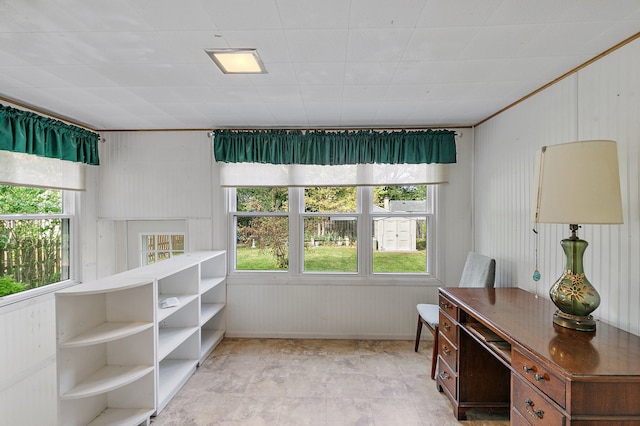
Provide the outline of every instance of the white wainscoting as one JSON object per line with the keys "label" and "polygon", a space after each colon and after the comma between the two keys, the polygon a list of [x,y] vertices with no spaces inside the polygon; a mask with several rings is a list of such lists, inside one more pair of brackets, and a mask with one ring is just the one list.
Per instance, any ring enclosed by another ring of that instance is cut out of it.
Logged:
{"label": "white wainscoting", "polygon": [[[542,146],[587,139],[614,139],[618,144],[623,204],[624,225],[619,226],[585,225],[578,234],[590,243],[585,255],[585,273],[598,290],[602,299],[601,305],[593,314],[602,320],[636,334],[640,334],[640,203],[639,149],[640,137],[640,39],[638,39],[477,127],[475,134],[476,155],[474,181],[474,203],[475,215],[474,232],[476,249],[496,257],[498,263],[497,284],[501,286],[516,286],[535,292],[537,284],[531,279],[535,266],[533,225],[530,221],[531,194],[535,153]],[[564,267],[564,254],[560,246],[560,240],[569,236],[568,225],[540,224],[539,229],[539,269],[542,274],[537,291],[546,297],[552,282],[559,277]]]}
{"label": "white wainscoting", "polygon": [[55,297],[51,293],[46,295],[5,306],[0,309],[0,403],[0,425],[56,425],[57,420],[56,344],[55,311]]}
{"label": "white wainscoting", "polygon": [[[416,304],[437,299],[437,283],[417,285],[368,285],[362,281],[358,284],[337,278],[327,278],[323,284],[321,279],[315,279],[316,284],[307,283],[303,284],[288,283],[284,280],[267,280],[261,283],[239,283],[237,279],[229,278],[227,290],[227,337],[338,338],[381,339],[414,339],[417,321]],[[424,333],[426,338],[430,338],[430,333]]]}

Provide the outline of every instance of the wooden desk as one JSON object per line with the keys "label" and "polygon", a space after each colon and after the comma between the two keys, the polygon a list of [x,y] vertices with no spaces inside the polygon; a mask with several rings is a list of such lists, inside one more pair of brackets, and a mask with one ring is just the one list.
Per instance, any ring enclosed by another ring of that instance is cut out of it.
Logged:
{"label": "wooden desk", "polygon": [[441,288],[439,294],[440,314],[437,387],[451,399],[456,419],[464,419],[466,411],[473,409],[510,410],[511,425],[640,425],[640,337],[631,334],[603,323],[598,323],[596,332],[581,332],[555,326],[551,320],[556,308],[551,301],[520,289],[510,288],[489,289]]}

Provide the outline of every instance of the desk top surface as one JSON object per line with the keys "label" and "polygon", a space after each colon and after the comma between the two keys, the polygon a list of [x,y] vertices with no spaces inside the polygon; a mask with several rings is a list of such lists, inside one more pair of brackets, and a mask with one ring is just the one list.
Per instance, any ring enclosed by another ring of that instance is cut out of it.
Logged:
{"label": "desk top surface", "polygon": [[637,376],[640,381],[640,337],[601,322],[597,322],[597,330],[593,332],[581,332],[557,326],[553,322],[553,315],[557,308],[550,300],[540,297],[521,289],[512,288],[441,288],[442,292],[462,309],[495,331],[512,344],[519,345],[554,364],[568,377],[589,376]]}

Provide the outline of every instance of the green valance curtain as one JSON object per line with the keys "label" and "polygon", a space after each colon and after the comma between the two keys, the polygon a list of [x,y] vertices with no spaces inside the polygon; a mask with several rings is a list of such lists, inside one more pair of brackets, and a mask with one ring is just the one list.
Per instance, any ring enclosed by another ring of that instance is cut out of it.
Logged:
{"label": "green valance curtain", "polygon": [[91,165],[99,165],[98,146],[99,135],[96,133],[27,111],[20,110],[6,106],[0,104],[0,149],[13,152],[31,154],[39,156],[84,163]]}
{"label": "green valance curtain", "polygon": [[389,164],[447,164],[456,162],[455,132],[447,130],[393,131],[375,131],[371,130],[351,131],[340,131],[260,130],[249,131],[219,130],[214,132],[214,152],[216,161],[228,163],[302,164],[307,165]]}

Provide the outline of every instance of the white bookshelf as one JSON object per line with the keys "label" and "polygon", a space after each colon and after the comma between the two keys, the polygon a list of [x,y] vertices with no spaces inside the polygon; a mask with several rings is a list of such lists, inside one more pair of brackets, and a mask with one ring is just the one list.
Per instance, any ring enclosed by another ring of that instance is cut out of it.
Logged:
{"label": "white bookshelf", "polygon": [[[131,270],[124,274],[132,276],[150,275],[156,279],[156,304],[157,314],[156,357],[157,382],[156,395],[156,414],[162,411],[188,379],[196,370],[199,360],[199,331],[200,267],[198,259],[186,255],[182,255],[160,262]],[[177,305],[166,308],[161,308],[161,302],[170,298],[177,298]]]}
{"label": "white bookshelf", "polygon": [[121,424],[136,425],[147,422],[155,410],[155,401],[153,389],[155,384],[154,327],[154,280],[113,276],[93,283],[75,286],[56,293],[57,361],[59,401],[59,424],[72,425],[103,424]]}
{"label": "white bookshelf", "polygon": [[[176,394],[194,372],[199,364],[223,338],[225,330],[224,312],[226,301],[226,255],[224,250],[187,254],[92,282],[71,287],[56,293],[56,303],[59,409],[59,424],[72,425],[132,425],[149,424],[150,417],[160,412]],[[159,303],[166,298],[177,298],[177,305],[163,309]]]}
{"label": "white bookshelf", "polygon": [[201,341],[200,352],[200,362],[202,362],[224,337],[226,326],[225,310],[226,304],[226,252],[222,251],[212,253],[200,262],[200,337]]}

